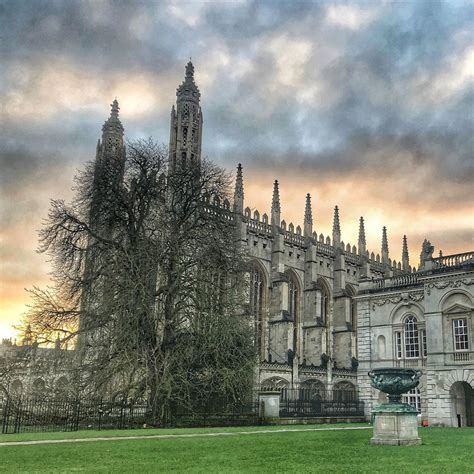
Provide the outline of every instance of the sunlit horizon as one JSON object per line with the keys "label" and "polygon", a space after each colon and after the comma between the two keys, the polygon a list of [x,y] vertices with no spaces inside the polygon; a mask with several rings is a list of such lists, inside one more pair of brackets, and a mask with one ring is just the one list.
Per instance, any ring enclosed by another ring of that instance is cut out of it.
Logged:
{"label": "sunlit horizon", "polygon": [[369,252],[380,253],[382,226],[387,226],[391,259],[401,260],[402,236],[407,234],[411,265],[418,265],[422,241],[426,238],[446,255],[474,249],[474,201],[473,118],[474,48],[472,41],[472,5],[461,2],[439,2],[434,9],[430,2],[202,2],[139,2],[82,2],[45,2],[40,9],[32,2],[6,2],[0,17],[3,42],[10,46],[2,51],[0,124],[6,138],[0,145],[1,166],[1,213],[0,338],[17,336],[11,325],[17,325],[31,302],[25,289],[49,285],[49,256],[37,253],[37,233],[47,215],[50,198],[71,200],[74,174],[87,162],[94,159],[96,144],[113,99],[117,97],[127,140],[151,136],[159,142],[167,142],[169,135],[169,114],[188,59],[192,57],[203,113],[203,154],[230,172],[243,163],[245,206],[269,215],[273,180],[279,179],[283,220],[302,226],[306,193],[311,192],[315,232],[331,236],[334,205],[339,205],[343,242],[357,245],[359,217],[364,216]]}

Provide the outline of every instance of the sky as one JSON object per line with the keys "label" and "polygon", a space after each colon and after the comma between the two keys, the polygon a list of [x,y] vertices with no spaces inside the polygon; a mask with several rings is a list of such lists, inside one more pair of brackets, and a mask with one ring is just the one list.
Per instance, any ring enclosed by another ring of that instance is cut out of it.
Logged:
{"label": "sky", "polygon": [[445,255],[474,249],[474,156],[474,3],[470,1],[327,2],[283,1],[169,2],[0,0],[0,225],[0,337],[11,336],[30,300],[24,288],[48,285],[50,268],[47,256],[37,253],[37,234],[48,211],[50,198],[71,199],[74,174],[95,156],[95,146],[113,99],[117,96],[127,139],[151,136],[162,143],[168,141],[170,109],[175,100],[176,87],[183,81],[185,63],[192,57],[204,115],[203,154],[232,172],[240,161],[244,170],[245,206],[269,213],[273,180],[279,178],[283,219],[302,225],[306,192],[311,193],[315,231],[330,235],[334,205],[340,208],[342,240],[356,245],[359,216],[365,216],[368,250],[380,253],[382,226],[388,226],[390,257],[400,261],[402,236],[407,234],[411,263],[417,265],[424,237]]}

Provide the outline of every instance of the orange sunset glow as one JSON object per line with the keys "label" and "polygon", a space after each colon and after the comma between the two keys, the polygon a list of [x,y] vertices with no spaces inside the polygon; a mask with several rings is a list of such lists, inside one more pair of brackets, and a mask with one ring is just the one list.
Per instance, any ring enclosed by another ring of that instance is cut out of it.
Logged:
{"label": "orange sunset glow", "polygon": [[[407,234],[411,265],[417,265],[423,239],[428,238],[445,255],[474,249],[474,207],[473,122],[474,49],[470,27],[459,3],[440,5],[438,11],[427,10],[427,3],[288,3],[274,10],[245,3],[193,3],[186,15],[180,2],[159,7],[153,2],[135,7],[107,2],[71,3],[77,23],[71,24],[72,13],[53,5],[36,12],[33,3],[26,3],[5,22],[4,36],[12,47],[2,54],[0,122],[4,138],[0,143],[1,167],[1,212],[0,337],[17,337],[17,329],[30,302],[26,288],[48,286],[51,270],[47,255],[37,253],[39,230],[48,212],[50,199],[71,199],[74,174],[95,156],[96,144],[113,99],[117,98],[127,140],[150,136],[165,144],[169,137],[169,114],[188,59],[192,55],[204,119],[203,153],[233,174],[238,163],[243,163],[245,205],[261,214],[270,212],[273,180],[279,179],[282,215],[286,222],[302,225],[306,192],[311,194],[315,231],[330,236],[334,206],[339,205],[343,242],[356,245],[359,217],[364,216],[368,250],[379,254],[383,225],[388,229],[390,257],[400,261],[403,235]],[[375,34],[384,39],[376,44],[372,39]]]}

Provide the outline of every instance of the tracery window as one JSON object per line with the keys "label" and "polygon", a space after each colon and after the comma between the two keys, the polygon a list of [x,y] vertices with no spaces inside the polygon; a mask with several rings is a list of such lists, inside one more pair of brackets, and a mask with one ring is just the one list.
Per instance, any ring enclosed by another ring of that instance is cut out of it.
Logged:
{"label": "tracery window", "polygon": [[404,329],[405,345],[405,358],[420,358],[420,347],[418,327],[417,322],[417,317],[411,315],[406,318],[405,323]]}
{"label": "tracery window", "polygon": [[463,318],[455,319],[454,318],[453,323],[454,347],[456,351],[463,351],[469,349],[468,332],[467,323],[467,319]]}
{"label": "tracery window", "polygon": [[299,297],[298,286],[293,275],[290,275],[288,286],[288,311],[291,319],[296,322],[297,318],[298,301]]}
{"label": "tracery window", "polygon": [[255,330],[255,342],[259,348],[263,345],[263,314],[264,288],[265,288],[263,271],[256,265],[251,268],[250,273],[249,303],[251,313],[253,317]]}
{"label": "tracery window", "polygon": [[353,401],[357,400],[357,392],[355,387],[352,383],[348,382],[340,382],[335,384],[334,389],[333,397],[334,401],[343,402]]}
{"label": "tracery window", "polygon": [[293,353],[296,353],[298,349],[298,339],[299,317],[299,310],[298,312],[300,294],[299,293],[299,285],[295,275],[291,271],[288,274],[288,309],[289,317],[293,322]]}
{"label": "tracery window", "polygon": [[329,296],[325,287],[323,285],[322,288],[321,292],[320,311],[321,319],[324,325],[325,323],[326,325],[328,314]]}

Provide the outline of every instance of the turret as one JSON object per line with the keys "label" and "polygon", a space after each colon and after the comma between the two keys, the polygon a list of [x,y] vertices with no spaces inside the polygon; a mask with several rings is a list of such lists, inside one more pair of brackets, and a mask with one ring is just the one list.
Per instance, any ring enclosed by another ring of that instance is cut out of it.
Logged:
{"label": "turret", "polygon": [[341,240],[341,233],[339,215],[339,210],[337,204],[334,209],[333,226],[332,235],[333,245],[335,248],[340,246]]}
{"label": "turret", "polygon": [[104,154],[111,155],[115,155],[122,151],[123,145],[123,141],[124,129],[119,118],[119,105],[116,98],[111,105],[111,110],[110,117],[107,119],[102,128],[102,143],[97,146],[101,147]]}
{"label": "turret", "polygon": [[279,227],[280,225],[281,214],[280,201],[279,190],[279,186],[278,179],[274,181],[273,191],[271,211],[271,224],[274,226]]}
{"label": "turret", "polygon": [[366,254],[366,239],[364,221],[364,219],[361,215],[359,223],[358,248],[358,252],[361,256]]}
{"label": "turret", "polygon": [[381,251],[382,263],[387,264],[389,263],[389,251],[387,233],[387,228],[384,226],[382,230],[382,242]]}
{"label": "turret", "polygon": [[237,172],[234,193],[234,201],[233,206],[234,212],[239,214],[243,214],[244,197],[243,178],[242,169],[242,165],[239,163],[237,167]]}
{"label": "turret", "polygon": [[409,270],[409,257],[407,241],[407,237],[405,234],[403,237],[402,260],[402,268],[405,272]]}
{"label": "turret", "polygon": [[311,197],[309,193],[306,196],[305,210],[304,219],[304,237],[312,237],[313,229],[313,221],[312,214],[311,201]]}
{"label": "turret", "polygon": [[181,166],[192,163],[200,163],[201,155],[202,131],[203,118],[201,109],[199,103],[200,97],[200,93],[198,88],[194,81],[194,66],[190,60],[185,69],[185,78],[182,84],[178,87],[176,95],[177,96],[176,109],[172,106],[171,115],[169,154],[170,164],[170,171],[174,170],[178,164]]}

